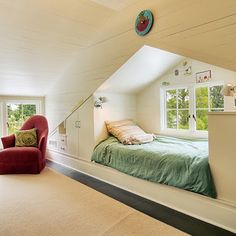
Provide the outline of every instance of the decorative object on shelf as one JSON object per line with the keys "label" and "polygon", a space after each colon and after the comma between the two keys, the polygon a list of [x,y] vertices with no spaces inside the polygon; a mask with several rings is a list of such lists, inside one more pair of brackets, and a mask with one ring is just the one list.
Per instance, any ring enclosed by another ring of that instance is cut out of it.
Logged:
{"label": "decorative object on shelf", "polygon": [[184,61],[183,62],[183,67],[187,66],[188,65],[188,61],[186,60]]}
{"label": "decorative object on shelf", "polygon": [[163,83],[162,81],[162,86],[169,86],[170,84],[170,82],[164,81]]}
{"label": "decorative object on shelf", "polygon": [[102,104],[108,101],[106,97],[100,97],[96,99],[94,105],[94,107],[98,108],[102,108]]}
{"label": "decorative object on shelf", "polygon": [[178,76],[179,74],[179,70],[177,68],[174,72],[175,76]]}
{"label": "decorative object on shelf", "polygon": [[222,89],[220,93],[224,96],[236,96],[236,86],[231,85],[233,84],[228,84],[226,85],[222,88]]}
{"label": "decorative object on shelf", "polygon": [[188,67],[184,69],[184,75],[191,75],[192,73],[192,68],[193,67],[189,66]]}
{"label": "decorative object on shelf", "polygon": [[208,71],[204,71],[196,73],[196,83],[199,83],[208,82],[211,77],[211,70],[206,70]]}
{"label": "decorative object on shelf", "polygon": [[136,19],[135,24],[135,29],[137,34],[141,36],[143,36],[147,34],[151,29],[153,24],[153,15],[151,11],[149,10],[144,10],[140,12]]}
{"label": "decorative object on shelf", "polygon": [[186,60],[182,62],[184,63],[182,64],[183,66],[183,75],[191,75],[192,74],[192,70],[191,63]]}

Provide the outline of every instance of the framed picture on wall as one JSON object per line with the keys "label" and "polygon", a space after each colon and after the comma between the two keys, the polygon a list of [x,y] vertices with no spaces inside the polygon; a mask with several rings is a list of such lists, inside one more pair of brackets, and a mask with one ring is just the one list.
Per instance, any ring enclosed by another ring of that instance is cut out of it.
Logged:
{"label": "framed picture on wall", "polygon": [[211,70],[206,70],[208,71],[204,71],[196,73],[196,83],[200,83],[207,82],[210,80],[211,76]]}

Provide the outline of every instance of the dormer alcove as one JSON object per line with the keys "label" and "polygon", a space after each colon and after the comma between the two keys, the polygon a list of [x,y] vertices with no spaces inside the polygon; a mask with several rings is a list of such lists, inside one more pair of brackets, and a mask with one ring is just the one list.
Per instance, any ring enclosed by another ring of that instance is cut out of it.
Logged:
{"label": "dormer alcove", "polygon": [[[94,147],[109,136],[105,124],[106,120],[113,121],[125,119],[132,119],[147,132],[152,133],[187,138],[208,138],[208,112],[236,112],[235,98],[231,96],[222,96],[221,89],[228,84],[236,85],[236,73],[232,71],[179,55],[148,46],[143,46],[122,66],[86,99],[84,99],[83,104],[68,117],[50,138],[49,144],[54,140],[60,146],[54,147],[50,145],[49,158],[89,174],[98,178],[172,207],[174,207],[191,215],[195,215],[215,221],[219,224],[224,221],[226,214],[235,212],[236,197],[232,191],[228,191],[228,186],[220,181],[215,183],[220,192],[218,200],[210,199],[197,194],[152,183],[125,175],[115,170],[91,162],[91,157]],[[168,97],[170,93],[177,94],[179,98],[187,100],[189,105],[180,109],[172,108],[172,116],[168,112]],[[219,160],[211,158],[215,180],[219,179],[217,166],[221,165]],[[234,163],[233,156],[233,148],[225,151],[228,161]],[[224,183],[232,183],[232,176],[223,175]],[[223,205],[226,211],[216,220],[214,214],[218,214]],[[196,207],[189,204],[184,203],[196,201]],[[66,140],[60,150],[61,138]],[[167,196],[176,195],[175,201]],[[186,111],[188,111],[189,118],[186,122]],[[210,142],[213,146],[212,137],[209,133]],[[229,218],[228,225],[234,224]],[[175,112],[179,114],[178,118]]]}

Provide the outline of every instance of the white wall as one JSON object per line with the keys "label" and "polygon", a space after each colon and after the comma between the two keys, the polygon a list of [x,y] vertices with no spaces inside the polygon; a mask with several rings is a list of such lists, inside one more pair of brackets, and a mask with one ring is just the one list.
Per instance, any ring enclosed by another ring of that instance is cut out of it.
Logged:
{"label": "white wall", "polygon": [[[60,152],[64,153],[69,156],[81,160],[90,161],[94,146],[94,101],[92,96],[86,102],[69,116],[64,122],[65,128],[61,134],[58,127],[53,134],[49,136],[49,144],[48,148]],[[51,141],[53,141],[53,145],[51,145]]]}
{"label": "white wall", "polygon": [[135,121],[136,121],[136,96],[134,95],[118,94],[112,93],[114,94],[106,93],[96,93],[95,95],[95,99],[98,97],[103,96],[101,97],[106,97],[108,101],[107,102],[103,104],[103,108],[94,108],[94,132],[95,144],[105,139],[108,135],[105,124],[105,121],[113,121],[131,118]]}
{"label": "white wall", "polygon": [[[192,75],[183,75],[183,66],[182,62],[178,65],[172,69],[166,74],[139,93],[137,95],[137,122],[142,128],[148,132],[161,133],[161,119],[162,113],[160,103],[160,94],[162,85],[161,84],[165,81],[170,83],[170,86],[181,85],[196,84],[196,73],[207,70],[211,70],[211,78],[209,82],[222,82],[226,84],[231,83],[236,85],[236,72],[235,72],[205,63],[201,62],[191,59],[187,59],[188,63],[192,68]],[[225,98],[227,102],[226,107],[232,107],[232,99]],[[174,74],[175,69],[179,69],[180,74],[176,77]]]}
{"label": "white wall", "polygon": [[[61,76],[55,84],[49,90],[46,97],[46,112],[49,122],[51,131],[62,122],[70,113],[73,108],[81,98],[85,99],[90,95],[108,78],[118,69],[139,49],[144,45],[148,45],[217,65],[229,68],[236,68],[236,59],[234,53],[236,46],[233,33],[234,19],[231,15],[235,13],[236,0],[217,0],[199,1],[195,0],[191,1],[187,0],[142,0],[129,7],[118,12],[107,22],[98,23],[99,30],[100,34],[97,34],[93,44],[77,52],[78,56],[75,60]],[[140,37],[135,33],[134,26],[135,19],[139,12],[144,9],[151,9],[155,18],[154,24],[150,33],[144,37]],[[218,7],[211,7],[214,5]]]}
{"label": "white wall", "polygon": [[222,113],[216,112],[210,112],[209,115],[209,161],[213,177],[217,191],[217,198],[231,203],[236,207],[236,187],[235,189],[236,181],[236,176],[235,167],[236,165],[235,142],[236,124],[235,126],[236,116],[236,112],[226,112]]}
{"label": "white wall", "polygon": [[[63,152],[58,145],[56,149],[57,151],[62,152],[71,157],[77,159],[90,162],[92,153],[95,145],[101,141],[108,137],[107,128],[106,130],[105,121],[113,121],[131,118],[136,121],[136,95],[101,93],[95,93],[94,96],[89,99],[77,110],[69,117],[65,120],[66,128],[66,132],[63,136],[63,140],[66,135],[66,143],[62,143],[65,149]],[[99,97],[106,97],[107,101],[108,102],[104,103],[102,108],[94,108],[94,101]],[[59,141],[60,145],[60,135],[57,130],[53,135],[49,137],[49,140]],[[80,127],[76,127],[75,122],[80,122]],[[54,147],[49,146],[50,149]]]}
{"label": "white wall", "polygon": [[[91,163],[89,157],[81,158],[81,156],[76,159],[56,153],[50,152],[48,157],[52,159],[77,169],[91,175],[139,194],[173,208],[174,207],[183,212],[207,221],[211,223],[216,223],[222,227],[226,227],[235,229],[235,222],[233,221],[235,214],[235,206],[228,205],[227,199],[222,197],[223,202],[214,199],[210,199],[203,196],[167,186],[150,183],[121,173],[115,170]],[[109,93],[94,93],[94,99],[101,96],[106,97],[108,101],[103,104],[103,108],[93,108],[94,121],[93,119],[95,144],[107,137],[107,133],[104,121],[109,120],[118,120],[131,118],[137,121],[146,131],[153,132],[158,132],[160,129],[160,89],[162,81],[169,81],[172,85],[176,84],[195,83],[195,72],[212,69],[212,81],[216,81],[235,82],[236,76],[235,72],[229,71],[210,65],[191,60],[191,64],[193,68],[193,74],[190,76],[181,76],[175,77],[173,73],[173,69],[160,79],[156,81],[137,95],[133,95]],[[85,120],[88,126],[92,123],[85,116]],[[178,197],[172,198],[165,198],[174,194]],[[88,137],[85,132],[84,139]],[[176,198],[178,203],[176,206]],[[222,77],[227,78],[222,80]],[[198,204],[191,204],[195,202]]]}

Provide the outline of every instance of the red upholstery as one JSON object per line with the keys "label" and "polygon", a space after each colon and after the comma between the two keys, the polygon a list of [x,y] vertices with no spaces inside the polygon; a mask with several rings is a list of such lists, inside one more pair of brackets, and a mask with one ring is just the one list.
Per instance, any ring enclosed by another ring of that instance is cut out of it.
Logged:
{"label": "red upholstery", "polygon": [[26,130],[34,128],[37,128],[38,147],[15,147],[15,136],[11,135],[1,138],[3,144],[4,150],[0,151],[0,174],[11,174],[26,173],[35,174],[40,173],[45,166],[46,161],[45,160],[46,150],[48,131],[48,125],[47,121],[45,117],[40,115],[35,115],[27,120],[22,126],[21,130]]}

